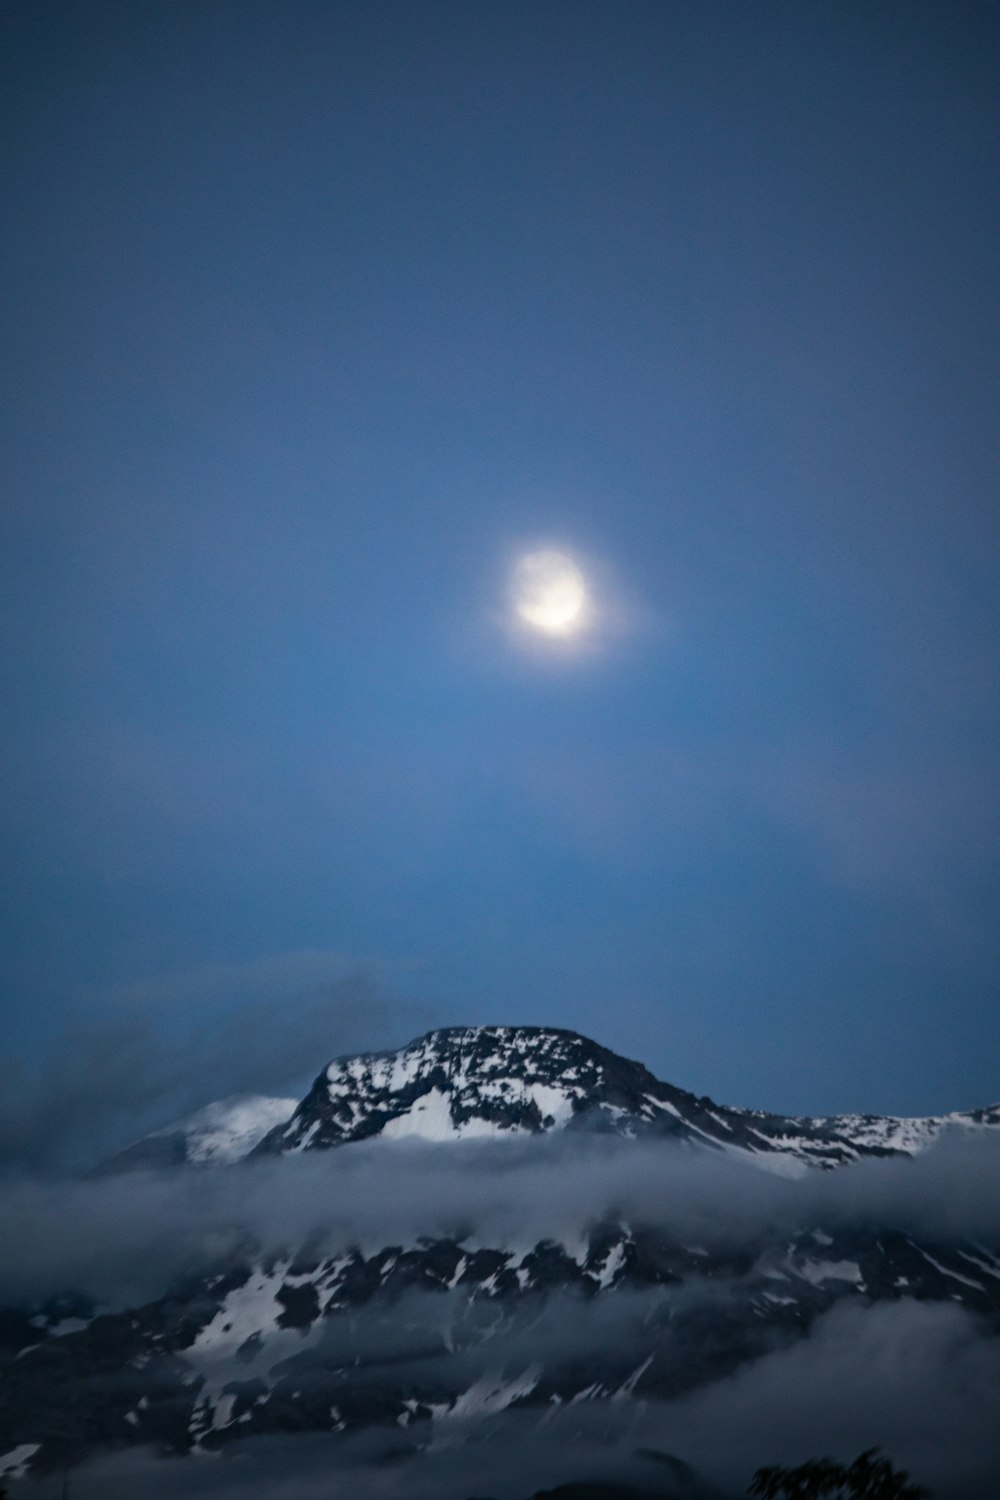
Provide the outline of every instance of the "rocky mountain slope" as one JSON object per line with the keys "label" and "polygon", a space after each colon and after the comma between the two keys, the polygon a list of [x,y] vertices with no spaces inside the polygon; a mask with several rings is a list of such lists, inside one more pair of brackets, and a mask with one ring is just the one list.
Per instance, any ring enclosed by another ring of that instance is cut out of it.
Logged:
{"label": "rocky mountain slope", "polygon": [[[779,1236],[764,1228],[707,1246],[672,1226],[662,1204],[650,1202],[648,1213],[591,1215],[582,1232],[537,1234],[517,1221],[372,1243],[345,1223],[340,1244],[289,1241],[280,1253],[259,1251],[250,1235],[209,1269],[190,1274],[142,1305],[99,1306],[71,1285],[42,1305],[7,1307],[0,1328],[0,1470],[47,1469],[94,1452],[140,1441],[174,1453],[216,1448],[248,1435],[289,1431],[392,1431],[418,1444],[435,1429],[512,1408],[547,1410],[569,1403],[667,1399],[719,1378],[804,1332],[834,1304],[926,1300],[958,1303],[1000,1331],[1000,1246],[914,1231],[890,1218],[802,1222]],[[129,1180],[139,1198],[165,1164],[186,1172],[201,1162],[274,1194],[306,1153],[327,1153],[330,1163],[360,1161],[378,1193],[381,1164],[404,1161],[432,1190],[439,1167],[509,1140],[529,1162],[534,1140],[567,1143],[552,1175],[553,1197],[573,1192],[574,1173],[592,1146],[611,1141],[624,1169],[630,1152],[683,1149],[686,1162],[725,1160],[757,1181],[760,1169],[806,1180],[852,1163],[912,1157],[946,1130],[1000,1141],[1000,1108],[914,1121],[861,1116],[791,1120],[719,1105],[658,1080],[645,1069],[571,1032],[539,1028],[483,1028],[436,1031],[397,1051],[338,1059],[324,1069],[303,1101],[227,1101],[140,1143],[108,1166],[147,1169]],[[340,1210],[333,1177],[328,1211],[332,1223]]]}
{"label": "rocky mountain slope", "polygon": [[287,1123],[297,1106],[296,1099],[255,1095],[236,1095],[213,1103],[142,1138],[96,1169],[101,1174],[140,1170],[151,1170],[187,1165],[229,1165],[247,1156],[267,1134]]}
{"label": "rocky mountain slope", "polygon": [[378,1136],[391,1140],[415,1135],[436,1142],[560,1130],[597,1130],[632,1136],[655,1135],[768,1158],[774,1170],[841,1165],[854,1159],[920,1151],[947,1127],[975,1130],[1000,1124],[1000,1105],[967,1113],[911,1119],[865,1115],[817,1118],[790,1118],[720,1105],[658,1080],[646,1069],[573,1032],[548,1028],[473,1027],[438,1030],[399,1050],[337,1059],[326,1068],[287,1122],[278,1125],[255,1147],[261,1153],[320,1149]]}

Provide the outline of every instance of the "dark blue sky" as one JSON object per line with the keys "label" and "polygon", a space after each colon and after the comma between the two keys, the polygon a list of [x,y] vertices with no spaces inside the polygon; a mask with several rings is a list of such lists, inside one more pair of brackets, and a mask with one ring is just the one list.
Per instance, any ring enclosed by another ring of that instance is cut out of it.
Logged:
{"label": "dark blue sky", "polygon": [[[265,972],[310,952],[371,964],[425,1021],[554,1023],[580,1029],[697,1092],[777,1110],[933,1112],[999,1096],[998,326],[1000,13],[994,4],[596,2],[23,4],[4,10],[4,353],[2,954],[7,1033],[33,1054],[65,1046],[65,1017],[176,983],[176,1014],[239,1000],[218,974]],[[599,619],[581,649],[529,650],[508,631],[507,574],[517,556],[545,543],[572,553],[595,589]]]}

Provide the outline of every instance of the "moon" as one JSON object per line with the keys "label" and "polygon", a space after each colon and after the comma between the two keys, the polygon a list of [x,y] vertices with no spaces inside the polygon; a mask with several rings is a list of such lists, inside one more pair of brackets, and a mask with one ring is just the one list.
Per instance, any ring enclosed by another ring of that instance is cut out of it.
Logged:
{"label": "moon", "polygon": [[513,578],[513,599],[517,613],[527,624],[553,635],[565,635],[582,626],[587,600],[587,591],[583,574],[571,558],[556,550],[542,550],[524,556],[515,567]]}

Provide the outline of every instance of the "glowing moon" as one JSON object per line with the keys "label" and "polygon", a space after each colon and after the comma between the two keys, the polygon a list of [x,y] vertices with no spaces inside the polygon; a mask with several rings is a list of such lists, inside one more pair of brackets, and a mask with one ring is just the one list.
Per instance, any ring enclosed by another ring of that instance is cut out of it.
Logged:
{"label": "glowing moon", "polygon": [[584,578],[576,564],[566,555],[554,550],[543,550],[524,556],[515,568],[513,579],[513,599],[518,615],[528,624],[552,634],[567,634],[582,624],[587,595]]}

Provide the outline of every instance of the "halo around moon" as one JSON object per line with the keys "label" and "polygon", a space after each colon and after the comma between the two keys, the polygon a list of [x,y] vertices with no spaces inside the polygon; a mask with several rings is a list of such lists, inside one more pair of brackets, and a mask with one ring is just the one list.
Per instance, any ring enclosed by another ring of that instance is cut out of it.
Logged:
{"label": "halo around moon", "polygon": [[513,601],[517,614],[526,624],[551,635],[568,635],[584,623],[588,592],[583,575],[571,558],[556,550],[542,550],[525,555],[515,566],[512,583]]}

